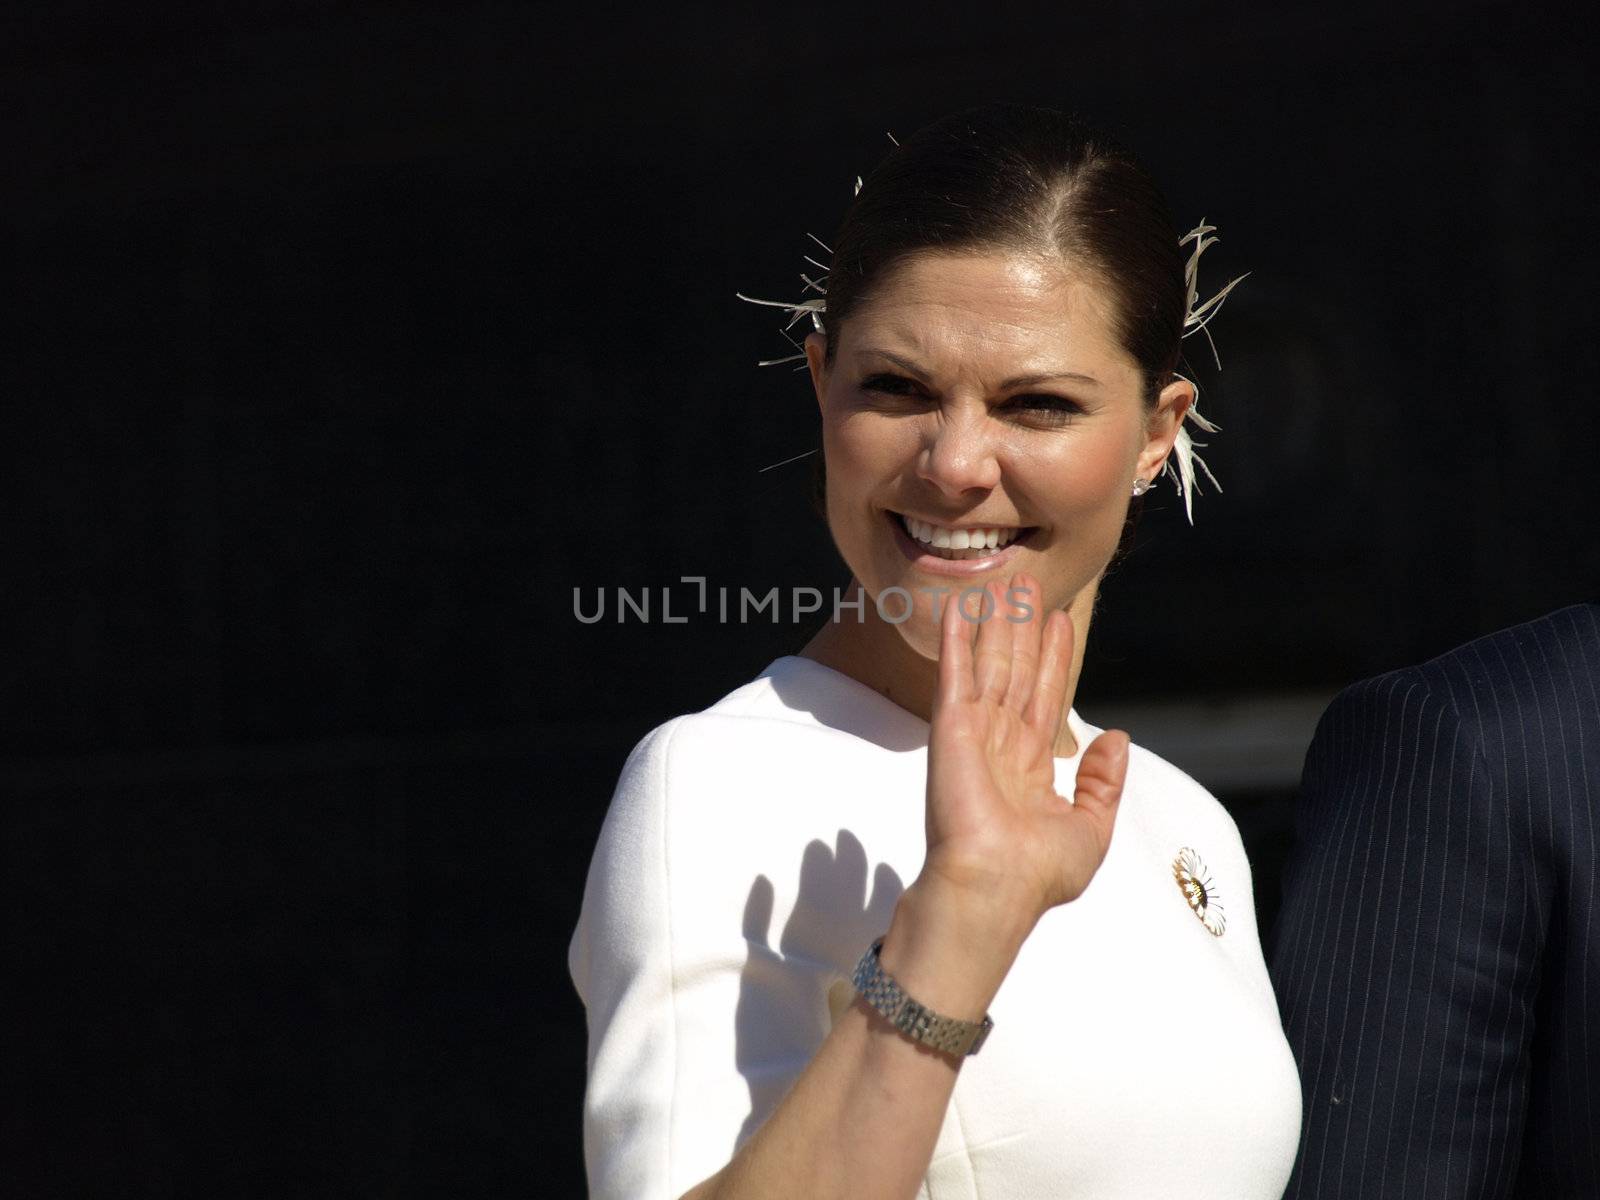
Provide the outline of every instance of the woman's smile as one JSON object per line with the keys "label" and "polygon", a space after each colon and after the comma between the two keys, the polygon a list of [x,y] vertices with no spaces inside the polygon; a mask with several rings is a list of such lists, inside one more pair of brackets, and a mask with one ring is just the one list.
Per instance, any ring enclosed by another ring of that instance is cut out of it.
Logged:
{"label": "woman's smile", "polygon": [[1021,550],[1037,527],[984,524],[949,525],[931,522],[908,514],[886,511],[885,515],[898,547],[912,564],[928,573],[967,578],[1004,567]]}

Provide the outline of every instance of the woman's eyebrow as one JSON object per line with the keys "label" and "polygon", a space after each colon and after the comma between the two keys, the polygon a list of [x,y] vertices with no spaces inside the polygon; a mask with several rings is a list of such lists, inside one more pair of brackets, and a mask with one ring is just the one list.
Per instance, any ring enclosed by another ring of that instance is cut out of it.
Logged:
{"label": "woman's eyebrow", "polygon": [[1017,376],[1002,382],[999,390],[1009,390],[1016,387],[1022,387],[1059,380],[1069,380],[1099,386],[1099,381],[1093,377],[1082,373],[1062,371]]}
{"label": "woman's eyebrow", "polygon": [[[1082,373],[1067,371],[1053,371],[1016,376],[1003,381],[999,386],[999,390],[1009,390],[1013,388],[1031,386],[1052,381],[1067,380],[1099,386],[1099,381],[1093,377]],[[879,348],[865,347],[858,352],[864,355],[872,355],[886,360],[921,381],[926,382],[929,374],[916,363],[897,354]]]}
{"label": "woman's eyebrow", "polygon": [[876,348],[866,347],[861,349],[858,353],[877,357],[886,360],[920,381],[926,382],[927,374],[921,367],[912,361],[889,351]]}

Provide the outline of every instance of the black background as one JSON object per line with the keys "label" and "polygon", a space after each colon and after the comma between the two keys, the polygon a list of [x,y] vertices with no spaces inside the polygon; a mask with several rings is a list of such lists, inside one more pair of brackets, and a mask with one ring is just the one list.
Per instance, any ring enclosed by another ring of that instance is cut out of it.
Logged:
{"label": "black background", "polygon": [[[1335,690],[1339,685],[1594,594],[1600,575],[1593,356],[1596,266],[1593,31],[1577,10],[1525,4],[1032,7],[613,9],[587,18],[511,3],[321,4],[258,0],[215,13],[65,3],[0,17],[3,256],[3,857],[0,1188],[28,1196],[579,1195],[583,1022],[564,961],[593,839],[626,749],[661,719],[705,705],[806,640],[810,625],[576,622],[572,589],[658,589],[691,574],[732,589],[842,585],[846,576],[806,501],[810,460],[759,470],[815,446],[815,411],[805,377],[753,363],[784,352],[775,317],[732,295],[795,296],[808,230],[828,241],[851,188],[900,132],[970,103],[1007,98],[1076,109],[1127,137],[1160,178],[1184,229],[1206,217],[1223,235],[1204,260],[1203,291],[1250,271],[1214,327],[1225,370],[1190,343],[1204,410],[1224,427],[1205,456],[1228,490],[1201,494],[1191,530],[1166,488],[1153,494],[1135,551],[1107,584],[1077,705]],[[1269,922],[1293,795],[1225,795],[1251,845]]]}

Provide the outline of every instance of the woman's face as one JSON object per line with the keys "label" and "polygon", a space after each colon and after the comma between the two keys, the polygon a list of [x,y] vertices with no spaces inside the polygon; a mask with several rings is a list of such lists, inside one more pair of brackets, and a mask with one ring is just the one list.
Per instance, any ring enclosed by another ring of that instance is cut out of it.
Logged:
{"label": "woman's face", "polygon": [[1027,570],[1040,581],[1046,611],[1089,601],[1120,537],[1136,476],[1152,480],[1170,449],[1193,389],[1180,381],[1166,388],[1153,412],[1142,403],[1140,369],[1112,334],[1110,295],[1091,277],[1056,259],[997,250],[956,254],[927,252],[909,259],[883,278],[841,328],[835,362],[824,365],[822,336],[811,335],[805,347],[822,415],[828,523],[841,554],[872,601],[895,586],[916,600],[908,618],[900,596],[886,597],[879,608],[912,648],[926,658],[938,657],[937,605],[932,588],[960,590]]}

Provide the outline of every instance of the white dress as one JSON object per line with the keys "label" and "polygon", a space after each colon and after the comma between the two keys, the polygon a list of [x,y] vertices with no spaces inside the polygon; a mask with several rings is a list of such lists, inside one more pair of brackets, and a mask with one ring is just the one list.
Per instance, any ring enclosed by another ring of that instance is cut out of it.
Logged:
{"label": "white dress", "polygon": [[[587,1010],[589,1041],[583,1137],[591,1196],[605,1200],[673,1199],[723,1166],[780,1101],[830,1029],[829,988],[838,1002],[861,952],[888,928],[896,900],[922,868],[928,724],[854,679],[804,657],[787,656],[703,712],[678,717],[651,731],[628,757],[598,841],[569,955],[570,974]],[[920,1195],[935,1200],[1182,1197],[1186,1200],[1278,1200],[1290,1173],[1300,1128],[1301,1091],[1258,943],[1248,863],[1233,820],[1204,788],[1159,757],[1134,746],[1109,854],[1085,893],[1041,918],[989,1009],[995,1026],[980,1054],[964,1060]],[[1220,938],[1197,915],[1174,877],[1173,861],[1184,847],[1199,853],[1213,884],[1209,918],[1226,917]],[[1079,756],[1056,759],[1056,791],[1071,799]],[[1068,712],[1079,753],[1101,731]]]}

